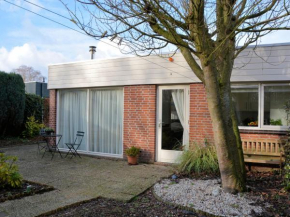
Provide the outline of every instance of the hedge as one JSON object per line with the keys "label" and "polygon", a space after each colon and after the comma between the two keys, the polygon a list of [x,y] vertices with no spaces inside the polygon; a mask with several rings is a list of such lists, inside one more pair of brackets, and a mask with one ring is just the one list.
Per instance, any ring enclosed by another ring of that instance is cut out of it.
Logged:
{"label": "hedge", "polygon": [[21,130],[22,124],[24,119],[25,99],[25,86],[22,78],[20,75],[12,73],[6,73],[0,70],[0,136],[5,136],[10,135],[8,136],[18,135]]}
{"label": "hedge", "polygon": [[34,94],[30,94],[26,93],[25,96],[25,103],[24,120],[24,125],[29,117],[34,116],[36,121],[37,120],[40,123],[42,123],[42,117],[43,103],[43,99],[39,96]]}

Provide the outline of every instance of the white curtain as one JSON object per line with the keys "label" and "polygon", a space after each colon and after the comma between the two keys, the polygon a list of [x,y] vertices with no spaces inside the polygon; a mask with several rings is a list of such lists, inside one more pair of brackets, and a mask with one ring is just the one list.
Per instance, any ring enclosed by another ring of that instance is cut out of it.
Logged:
{"label": "white curtain", "polygon": [[96,152],[112,154],[122,154],[122,145],[123,123],[123,89],[97,89],[95,90],[91,90],[90,95],[90,104],[89,125],[90,130],[89,151]]}
{"label": "white curtain", "polygon": [[77,131],[83,131],[85,134],[80,147],[79,146],[79,150],[86,150],[87,125],[87,90],[59,90],[59,110],[58,133],[63,135],[60,143],[60,147],[67,148],[64,143],[72,143],[76,137]]}
{"label": "white curtain", "polygon": [[179,119],[184,130],[183,133],[183,144],[186,144],[188,141],[189,137],[188,133],[189,135],[185,122],[185,109],[184,94],[184,90],[180,89],[176,89],[178,90],[172,90],[172,96],[177,113]]}

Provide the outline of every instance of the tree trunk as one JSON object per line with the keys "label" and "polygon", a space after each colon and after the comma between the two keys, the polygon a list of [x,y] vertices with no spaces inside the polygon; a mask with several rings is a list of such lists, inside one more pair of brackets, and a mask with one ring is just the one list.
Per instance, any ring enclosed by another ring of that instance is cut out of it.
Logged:
{"label": "tree trunk", "polygon": [[218,79],[216,77],[217,73],[215,73],[214,68],[209,65],[203,67],[206,93],[210,115],[213,123],[214,139],[221,174],[222,184],[223,189],[227,192],[233,193],[240,192],[245,190],[245,170],[243,169],[244,165],[243,159],[241,155],[238,150],[238,147],[240,147],[240,140],[238,131],[236,121],[232,121],[234,116],[231,99],[230,88],[230,82],[222,86],[218,83]]}
{"label": "tree trunk", "polygon": [[235,109],[232,104],[232,109],[231,116],[233,124],[233,129],[236,137],[236,141],[238,149],[238,153],[240,162],[241,169],[243,176],[244,182],[246,182],[246,170],[244,161],[244,157],[243,153],[242,144],[238,127],[238,123],[235,111]]}

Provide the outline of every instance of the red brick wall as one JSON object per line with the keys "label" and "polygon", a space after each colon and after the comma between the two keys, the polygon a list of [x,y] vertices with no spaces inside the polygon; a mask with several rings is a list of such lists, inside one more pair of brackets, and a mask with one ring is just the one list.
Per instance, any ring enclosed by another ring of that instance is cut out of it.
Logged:
{"label": "red brick wall", "polygon": [[209,112],[208,107],[204,85],[199,83],[195,83],[190,85],[190,107],[189,128],[190,126],[189,134],[190,142],[204,143],[206,138],[208,142],[213,142],[213,136],[212,123]]}
{"label": "red brick wall", "polygon": [[256,141],[254,140],[261,141],[259,140],[268,141],[276,141],[278,140],[285,141],[287,140],[286,131],[285,133],[281,132],[267,131],[261,131],[260,133],[255,131],[256,132],[243,132],[243,130],[240,130],[241,139],[244,140],[249,140]]}
{"label": "red brick wall", "polygon": [[49,126],[49,98],[45,98],[43,102],[43,123],[46,125],[44,126]]}
{"label": "red brick wall", "polygon": [[[135,146],[140,147],[142,150],[140,157],[140,161],[147,162],[154,162],[155,158],[155,138],[156,130],[155,132],[156,118],[156,85],[139,85],[135,86],[124,86],[124,127],[123,131],[124,135],[123,141],[124,145],[124,152],[128,147]],[[126,157],[125,153],[123,157]]]}
{"label": "red brick wall", "polygon": [[55,90],[50,90],[49,107],[49,127],[54,129],[56,132],[56,121],[57,105],[56,106],[57,93],[56,95],[57,91]]}

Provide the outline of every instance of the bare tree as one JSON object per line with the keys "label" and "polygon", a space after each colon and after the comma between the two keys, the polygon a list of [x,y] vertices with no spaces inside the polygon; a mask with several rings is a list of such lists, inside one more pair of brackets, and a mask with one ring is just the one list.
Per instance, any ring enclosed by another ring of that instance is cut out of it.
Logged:
{"label": "bare tree", "polygon": [[208,105],[213,125],[214,139],[218,157],[223,189],[229,192],[245,191],[245,169],[240,137],[235,114],[232,102],[230,80],[235,59],[241,51],[245,49],[249,44],[256,42],[262,37],[276,30],[289,30],[290,16],[289,12],[290,4],[289,0],[178,0],[76,0],[74,6],[66,5],[72,16],[72,20],[81,29],[89,35],[96,38],[108,37],[112,40],[118,40],[118,44],[128,47],[122,52],[133,52],[139,55],[148,55],[162,51],[166,48],[173,48],[181,52],[191,69],[205,86]]}
{"label": "bare tree", "polygon": [[27,65],[23,65],[16,69],[14,69],[15,74],[16,73],[21,75],[24,81],[25,82],[34,81],[43,82],[43,81],[45,78],[41,73],[40,71],[36,70],[32,67],[26,66]]}

